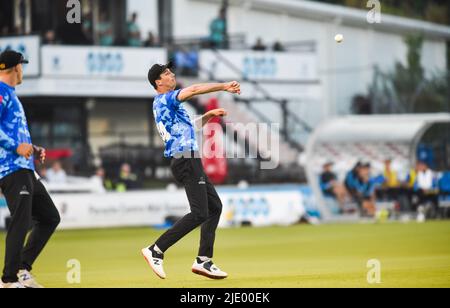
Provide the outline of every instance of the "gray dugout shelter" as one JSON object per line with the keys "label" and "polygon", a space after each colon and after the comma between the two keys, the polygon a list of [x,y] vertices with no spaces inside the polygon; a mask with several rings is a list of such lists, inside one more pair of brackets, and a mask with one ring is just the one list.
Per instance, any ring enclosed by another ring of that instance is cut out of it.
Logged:
{"label": "gray dugout shelter", "polygon": [[[335,171],[341,180],[345,179],[345,174],[359,161],[371,162],[373,166],[378,166],[381,172],[383,162],[387,159],[393,159],[397,167],[405,172],[409,171],[415,164],[417,160],[417,148],[427,134],[436,143],[445,143],[450,148],[450,114],[443,113],[441,114],[391,115],[369,116],[348,116],[328,120],[319,125],[310,138],[306,150],[306,168],[309,184],[312,188],[320,210],[325,220],[333,219],[333,215],[329,208],[320,188],[319,176],[325,163],[330,161],[335,163]],[[447,160],[448,167],[450,157],[440,157]]]}

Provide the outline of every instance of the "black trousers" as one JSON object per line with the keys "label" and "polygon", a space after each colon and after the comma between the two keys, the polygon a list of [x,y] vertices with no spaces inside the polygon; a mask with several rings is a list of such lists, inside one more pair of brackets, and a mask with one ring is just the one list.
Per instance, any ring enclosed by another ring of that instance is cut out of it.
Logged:
{"label": "black trousers", "polygon": [[184,185],[190,206],[191,212],[178,221],[172,228],[165,233],[156,241],[156,245],[164,252],[197,227],[201,225],[201,235],[199,253],[198,255],[212,258],[213,254],[216,230],[219,222],[222,210],[222,203],[213,185],[205,174],[200,158],[184,158],[176,159],[174,158],[171,163],[171,168],[174,176],[177,181]]}
{"label": "black trousers", "polygon": [[[34,172],[24,169],[13,173],[4,178],[0,182],[0,187],[6,199],[11,215],[11,221],[7,231],[6,241],[5,264],[2,280],[6,283],[16,282],[18,271],[23,269],[31,271],[34,263],[52,235],[60,222],[60,216],[54,204],[42,183],[36,179]],[[26,236],[31,228],[31,233],[24,248]]]}
{"label": "black trousers", "polygon": [[432,206],[432,211],[427,213],[427,217],[430,218],[435,218],[438,216],[439,208],[439,194],[432,193],[428,193],[425,191],[421,189],[413,193],[416,198],[416,202],[415,207],[416,211],[420,205],[424,205],[431,204]]}

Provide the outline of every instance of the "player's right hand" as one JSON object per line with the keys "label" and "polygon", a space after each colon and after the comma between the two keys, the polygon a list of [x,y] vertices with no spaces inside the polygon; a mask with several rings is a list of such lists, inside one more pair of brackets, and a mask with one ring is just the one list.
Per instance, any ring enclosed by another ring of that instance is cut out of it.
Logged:
{"label": "player's right hand", "polygon": [[241,94],[241,91],[239,82],[235,81],[231,81],[233,82],[226,83],[225,86],[225,91],[226,91],[233,94]]}
{"label": "player's right hand", "polygon": [[27,158],[25,159],[30,159],[30,158],[33,154],[34,150],[33,149],[33,145],[24,143],[22,145],[21,143],[17,149],[17,154],[21,156]]}

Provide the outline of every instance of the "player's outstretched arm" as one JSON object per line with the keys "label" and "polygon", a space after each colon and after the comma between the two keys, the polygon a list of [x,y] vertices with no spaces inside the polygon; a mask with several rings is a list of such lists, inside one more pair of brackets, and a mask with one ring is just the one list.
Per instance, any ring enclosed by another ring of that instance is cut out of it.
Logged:
{"label": "player's outstretched arm", "polygon": [[233,82],[223,83],[199,84],[188,87],[184,89],[179,93],[178,98],[181,101],[186,101],[196,96],[209,93],[224,91],[234,94],[241,94],[240,85],[237,81],[231,81]]}

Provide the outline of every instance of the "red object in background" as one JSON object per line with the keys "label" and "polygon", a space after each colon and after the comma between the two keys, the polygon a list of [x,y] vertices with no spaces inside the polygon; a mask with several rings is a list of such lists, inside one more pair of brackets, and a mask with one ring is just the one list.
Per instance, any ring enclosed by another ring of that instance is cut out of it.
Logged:
{"label": "red object in background", "polygon": [[[228,165],[227,160],[224,156],[224,150],[222,146],[224,138],[224,133],[222,127],[215,129],[211,135],[207,136],[204,135],[204,146],[206,142],[209,145],[214,144],[213,148],[203,147],[203,156],[202,161],[204,169],[206,174],[213,184],[219,185],[225,183],[226,179],[228,175]],[[208,102],[205,108],[206,112],[216,109],[220,108],[218,100],[215,98],[211,98]],[[216,117],[210,121],[207,125],[212,124],[219,124],[222,122],[222,118]],[[212,131],[207,129],[204,131]]]}
{"label": "red object in background", "polygon": [[46,156],[47,160],[60,160],[62,159],[71,157],[73,154],[72,150],[68,149],[54,149],[50,150],[46,150]]}
{"label": "red object in background", "polygon": [[226,158],[202,158],[202,161],[204,168],[206,174],[213,184],[218,185],[224,184],[227,178],[228,174],[228,167]]}
{"label": "red object in background", "polygon": [[[205,112],[208,112],[215,109],[219,109],[220,108],[218,99],[216,98],[211,98],[207,103],[205,107]],[[211,119],[209,123],[221,123],[222,121],[222,119],[218,117],[214,117],[216,118]]]}

